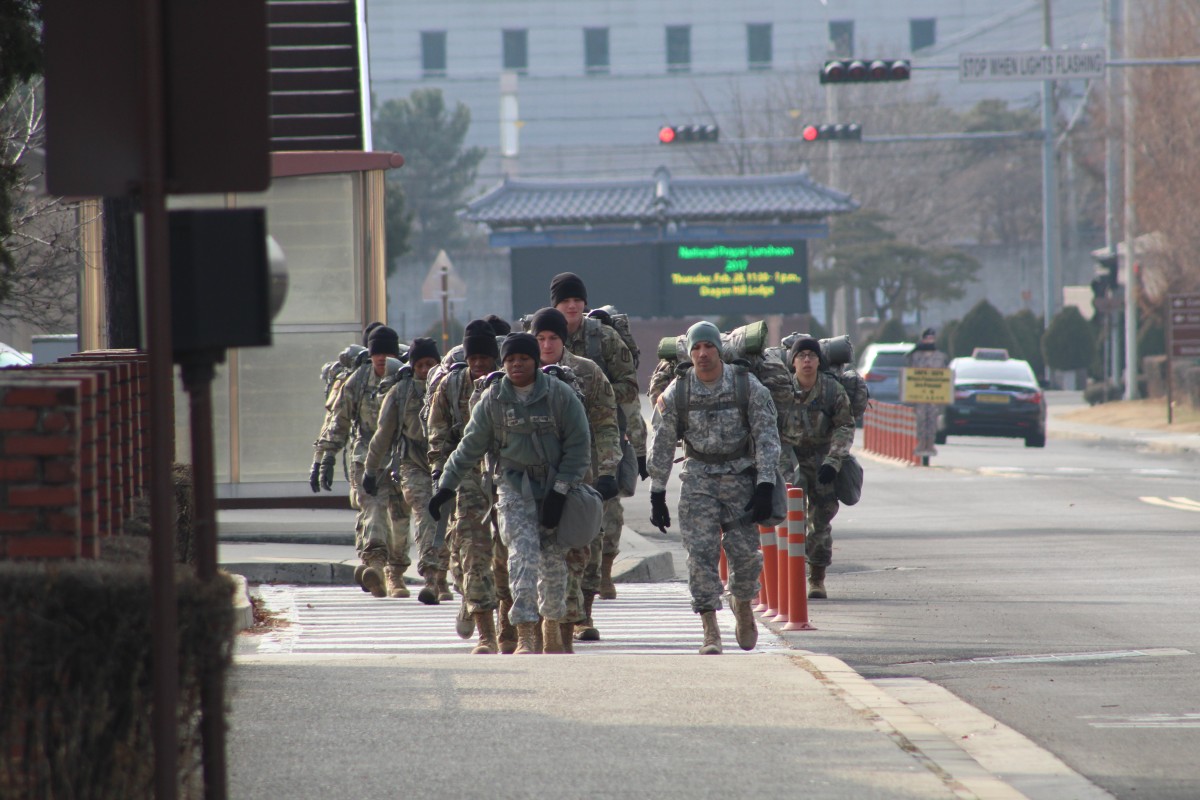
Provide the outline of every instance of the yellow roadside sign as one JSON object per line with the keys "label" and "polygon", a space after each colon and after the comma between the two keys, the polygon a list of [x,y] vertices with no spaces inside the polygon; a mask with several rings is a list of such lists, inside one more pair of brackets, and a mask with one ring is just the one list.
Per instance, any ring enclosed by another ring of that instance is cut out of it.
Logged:
{"label": "yellow roadside sign", "polygon": [[907,403],[923,403],[947,405],[953,402],[953,376],[950,368],[933,368],[909,367],[901,370],[901,401]]}

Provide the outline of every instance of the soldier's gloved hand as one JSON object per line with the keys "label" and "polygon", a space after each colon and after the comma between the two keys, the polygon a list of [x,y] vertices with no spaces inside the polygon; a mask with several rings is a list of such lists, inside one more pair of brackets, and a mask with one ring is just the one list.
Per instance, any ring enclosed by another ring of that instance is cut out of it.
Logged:
{"label": "soldier's gloved hand", "polygon": [[640,477],[643,481],[649,478],[649,475],[646,456],[638,456],[637,458],[638,472]]}
{"label": "soldier's gloved hand", "polygon": [[443,472],[441,469],[435,469],[431,471],[431,477],[432,485],[436,486],[438,483]]}
{"label": "soldier's gloved hand", "polygon": [[595,487],[605,502],[618,496],[619,490],[617,482],[615,477],[611,475],[602,475],[596,482]]}
{"label": "soldier's gloved hand", "polygon": [[541,516],[540,521],[541,525],[547,528],[553,528],[557,527],[561,519],[565,505],[566,495],[552,490],[546,493],[546,495],[542,502]]}
{"label": "soldier's gloved hand", "polygon": [[588,312],[588,317],[599,319],[605,324],[612,325],[612,319],[610,314],[606,311],[602,309],[593,309]]}
{"label": "soldier's gloved hand", "polygon": [[817,475],[818,482],[823,485],[827,485],[833,482],[836,478],[838,471],[835,467],[829,464],[823,464],[819,469]]}
{"label": "soldier's gloved hand", "polygon": [[320,489],[320,474],[321,462],[318,460],[314,460],[312,464],[309,479],[310,487],[314,493],[319,493]]}
{"label": "soldier's gloved hand", "polygon": [[332,491],[334,468],[336,460],[332,453],[326,453],[323,457],[320,463],[320,484],[323,489],[327,491]]}
{"label": "soldier's gloved hand", "polygon": [[454,496],[454,490],[446,488],[442,488],[437,491],[430,500],[428,507],[429,515],[436,521],[440,521],[440,507]]}
{"label": "soldier's gloved hand", "polygon": [[671,522],[669,510],[666,501],[666,491],[650,492],[651,506],[651,513],[650,520],[651,524],[657,527],[661,532],[665,533],[670,526]]}
{"label": "soldier's gloved hand", "polygon": [[769,519],[772,515],[772,496],[774,489],[774,484],[762,482],[756,485],[751,499],[743,509],[751,513],[751,520],[754,524]]}
{"label": "soldier's gloved hand", "polygon": [[367,494],[374,496],[378,490],[378,480],[374,471],[369,471],[363,476],[362,487]]}

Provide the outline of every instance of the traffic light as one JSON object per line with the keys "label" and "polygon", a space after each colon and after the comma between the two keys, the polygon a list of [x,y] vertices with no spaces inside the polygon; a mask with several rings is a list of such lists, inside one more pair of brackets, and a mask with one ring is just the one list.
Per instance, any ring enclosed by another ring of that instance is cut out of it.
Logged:
{"label": "traffic light", "polygon": [[1102,250],[1093,251],[1092,255],[1100,268],[1091,282],[1092,291],[1096,297],[1103,297],[1115,293],[1118,287],[1118,269],[1119,261],[1117,253],[1102,248]]}
{"label": "traffic light", "polygon": [[802,137],[806,142],[819,141],[862,141],[862,127],[857,122],[847,124],[833,124],[811,125],[805,126],[802,132]]}
{"label": "traffic light", "polygon": [[886,82],[910,80],[911,75],[911,65],[906,59],[885,60],[842,59],[826,61],[819,74],[820,84],[837,83]]}
{"label": "traffic light", "polygon": [[719,138],[719,128],[715,125],[675,125],[675,126],[662,126],[659,131],[659,140],[661,144],[678,144],[696,142],[717,142]]}

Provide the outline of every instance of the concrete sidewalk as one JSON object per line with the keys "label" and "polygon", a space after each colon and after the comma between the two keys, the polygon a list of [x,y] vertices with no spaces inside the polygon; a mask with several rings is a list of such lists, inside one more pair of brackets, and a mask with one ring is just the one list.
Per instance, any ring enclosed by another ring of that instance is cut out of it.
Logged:
{"label": "concrete sidewalk", "polygon": [[1063,415],[1087,406],[1081,402],[1077,404],[1051,404],[1048,408],[1047,437],[1095,441],[1108,446],[1146,450],[1160,453],[1191,454],[1200,453],[1200,433],[1187,433],[1149,429],[1090,424],[1064,419]]}

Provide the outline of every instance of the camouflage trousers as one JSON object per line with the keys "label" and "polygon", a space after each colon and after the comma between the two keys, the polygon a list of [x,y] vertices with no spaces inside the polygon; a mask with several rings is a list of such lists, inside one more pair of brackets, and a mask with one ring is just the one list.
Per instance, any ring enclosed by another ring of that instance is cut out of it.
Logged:
{"label": "camouflage trousers", "polygon": [[684,473],[678,511],[683,543],[688,553],[688,579],[693,611],[697,613],[721,609],[722,583],[719,574],[720,552],[724,548],[729,569],[729,590],[733,596],[745,600],[753,599],[760,591],[759,581],[762,565],[759,534],[756,526],[748,521],[737,521],[746,513],[744,508],[754,492],[755,478],[750,475],[705,475]]}
{"label": "camouflage trousers", "polygon": [[603,505],[602,530],[601,536],[603,544],[602,554],[616,556],[619,552],[619,544],[624,521],[623,509],[620,496],[605,501]]}
{"label": "camouflage trousers", "polygon": [[514,624],[537,621],[539,616],[551,620],[563,620],[566,614],[567,567],[563,552],[556,540],[539,522],[539,502],[533,498],[525,496],[520,490],[502,482],[499,487],[498,511],[500,536],[509,553],[508,566],[513,603],[510,620]]}
{"label": "camouflage trousers", "polygon": [[424,576],[449,569],[449,550],[445,544],[435,545],[437,523],[429,513],[428,506],[432,496],[432,479],[428,470],[412,463],[401,463],[399,467],[400,482],[405,502],[414,510],[418,566],[419,575]]}
{"label": "camouflage trousers", "polygon": [[491,508],[491,493],[485,494],[476,475],[465,478],[460,485],[453,502],[444,507],[443,514],[454,512],[447,539],[451,543],[452,561],[455,565],[455,576],[470,613],[495,609],[498,603],[493,565],[493,538],[491,525],[488,519]]}
{"label": "camouflage trousers", "polygon": [[400,487],[385,474],[381,474],[376,495],[370,495],[360,489],[365,469],[364,464],[355,462],[351,471],[351,482],[358,499],[359,508],[356,520],[355,535],[356,550],[365,563],[370,556],[379,553],[386,553],[387,565],[407,569],[411,562],[409,551],[410,542],[409,535],[411,512],[400,491]]}
{"label": "camouflage trousers", "polygon": [[[602,535],[595,538],[590,546],[585,548],[573,548],[566,550],[565,556],[568,572],[567,594],[566,598],[567,612],[562,621],[569,622],[581,622],[586,618],[585,607],[585,596],[589,593],[594,594],[598,592],[599,582],[599,557]],[[591,580],[593,553],[596,559],[595,579]]]}
{"label": "camouflage trousers", "polygon": [[936,404],[922,403],[914,406],[916,421],[917,444],[913,453],[918,456],[927,456],[936,455],[935,437],[938,417],[942,407]]}
{"label": "camouflage trousers", "polygon": [[806,540],[806,558],[809,565],[816,566],[829,566],[832,559],[832,533],[831,522],[841,508],[834,489],[834,484],[820,485],[815,477],[822,461],[801,461],[794,474],[792,484],[805,490],[807,527]]}

